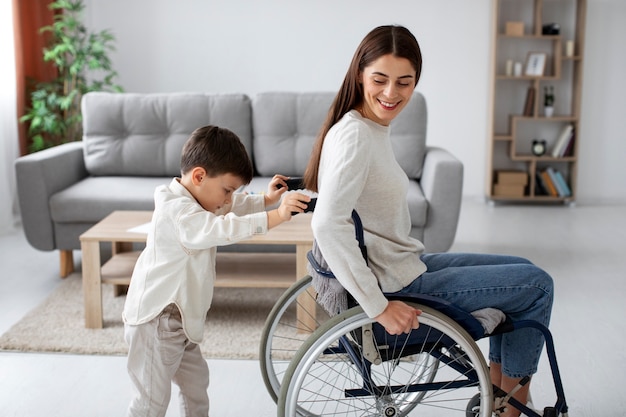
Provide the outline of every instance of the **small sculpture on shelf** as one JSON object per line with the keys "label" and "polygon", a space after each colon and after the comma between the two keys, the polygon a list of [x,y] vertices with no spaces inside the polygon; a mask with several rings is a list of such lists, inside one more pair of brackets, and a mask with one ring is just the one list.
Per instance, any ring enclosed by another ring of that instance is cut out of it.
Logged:
{"label": "small sculpture on shelf", "polygon": [[554,111],[554,87],[552,86],[545,86],[544,89],[544,113],[546,117],[550,117],[553,115]]}

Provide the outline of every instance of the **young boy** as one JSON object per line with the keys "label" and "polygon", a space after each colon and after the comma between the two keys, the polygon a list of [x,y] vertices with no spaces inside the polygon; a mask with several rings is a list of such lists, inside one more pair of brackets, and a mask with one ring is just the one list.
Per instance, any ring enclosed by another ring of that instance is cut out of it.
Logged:
{"label": "young boy", "polygon": [[213,126],[207,126],[195,130],[183,147],[181,162],[181,178],[174,178],[169,185],[157,187],[154,194],[155,208],[146,245],[135,266],[123,314],[125,325],[125,338],[129,345],[128,371],[134,386],[135,395],[128,410],[128,416],[164,416],[169,403],[172,381],[180,387],[181,416],[208,416],[209,402],[208,398],[209,370],[198,345],[203,337],[204,323],[212,300],[215,277],[216,246],[232,244],[256,234],[264,234],[269,229],[291,218],[292,212],[302,212],[310,198],[301,193],[287,193],[277,210],[265,211],[265,207],[277,203],[286,191],[285,176],[275,175],[269,184],[267,194],[248,195],[234,192],[251,181],[253,174],[252,164],[239,138],[229,130]]}

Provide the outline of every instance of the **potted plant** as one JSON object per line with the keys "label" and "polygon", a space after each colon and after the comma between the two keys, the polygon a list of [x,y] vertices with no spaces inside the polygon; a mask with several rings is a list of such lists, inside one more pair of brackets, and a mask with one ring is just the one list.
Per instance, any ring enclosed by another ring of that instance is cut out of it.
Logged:
{"label": "potted plant", "polygon": [[44,61],[52,63],[57,70],[57,76],[53,81],[36,83],[30,94],[31,100],[30,106],[20,121],[29,123],[28,134],[31,139],[29,150],[33,152],[71,141],[82,140],[82,119],[80,108],[82,95],[91,91],[122,91],[121,87],[113,82],[117,74],[113,69],[108,53],[113,50],[114,36],[107,30],[91,33],[81,21],[81,14],[85,7],[82,0],[56,0],[49,5],[55,12],[53,25],[41,27],[41,32],[51,32],[51,43],[43,49]]}

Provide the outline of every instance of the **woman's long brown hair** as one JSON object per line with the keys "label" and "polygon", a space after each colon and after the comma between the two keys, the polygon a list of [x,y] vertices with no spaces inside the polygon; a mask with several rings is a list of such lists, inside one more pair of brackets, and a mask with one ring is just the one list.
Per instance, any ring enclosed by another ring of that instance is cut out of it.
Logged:
{"label": "woman's long brown hair", "polygon": [[346,74],[340,89],[335,97],[325,121],[315,141],[310,159],[304,174],[304,185],[311,191],[318,192],[318,176],[320,159],[325,137],[332,126],[338,122],[347,112],[361,104],[363,100],[363,88],[360,78],[362,71],[373,62],[382,56],[390,54],[397,57],[409,59],[416,72],[415,83],[416,86],[421,73],[422,61],[421,51],[417,40],[409,30],[401,26],[390,25],[377,27],[367,34],[357,49]]}

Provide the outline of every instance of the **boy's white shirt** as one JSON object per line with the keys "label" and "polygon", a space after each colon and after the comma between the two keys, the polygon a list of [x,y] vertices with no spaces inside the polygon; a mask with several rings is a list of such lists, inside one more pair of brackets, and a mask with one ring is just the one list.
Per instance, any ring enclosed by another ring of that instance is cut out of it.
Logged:
{"label": "boy's white shirt", "polygon": [[155,209],[147,238],[146,247],[141,254],[134,269],[123,313],[124,323],[131,325],[138,325],[152,320],[169,304],[175,303],[181,312],[185,332],[189,340],[195,343],[202,341],[206,316],[211,304],[215,279],[215,263],[217,246],[229,245],[257,234],[267,233],[267,217],[263,195],[234,194],[231,205],[222,214],[206,211],[175,177],[168,185],[158,186],[154,193]]}

